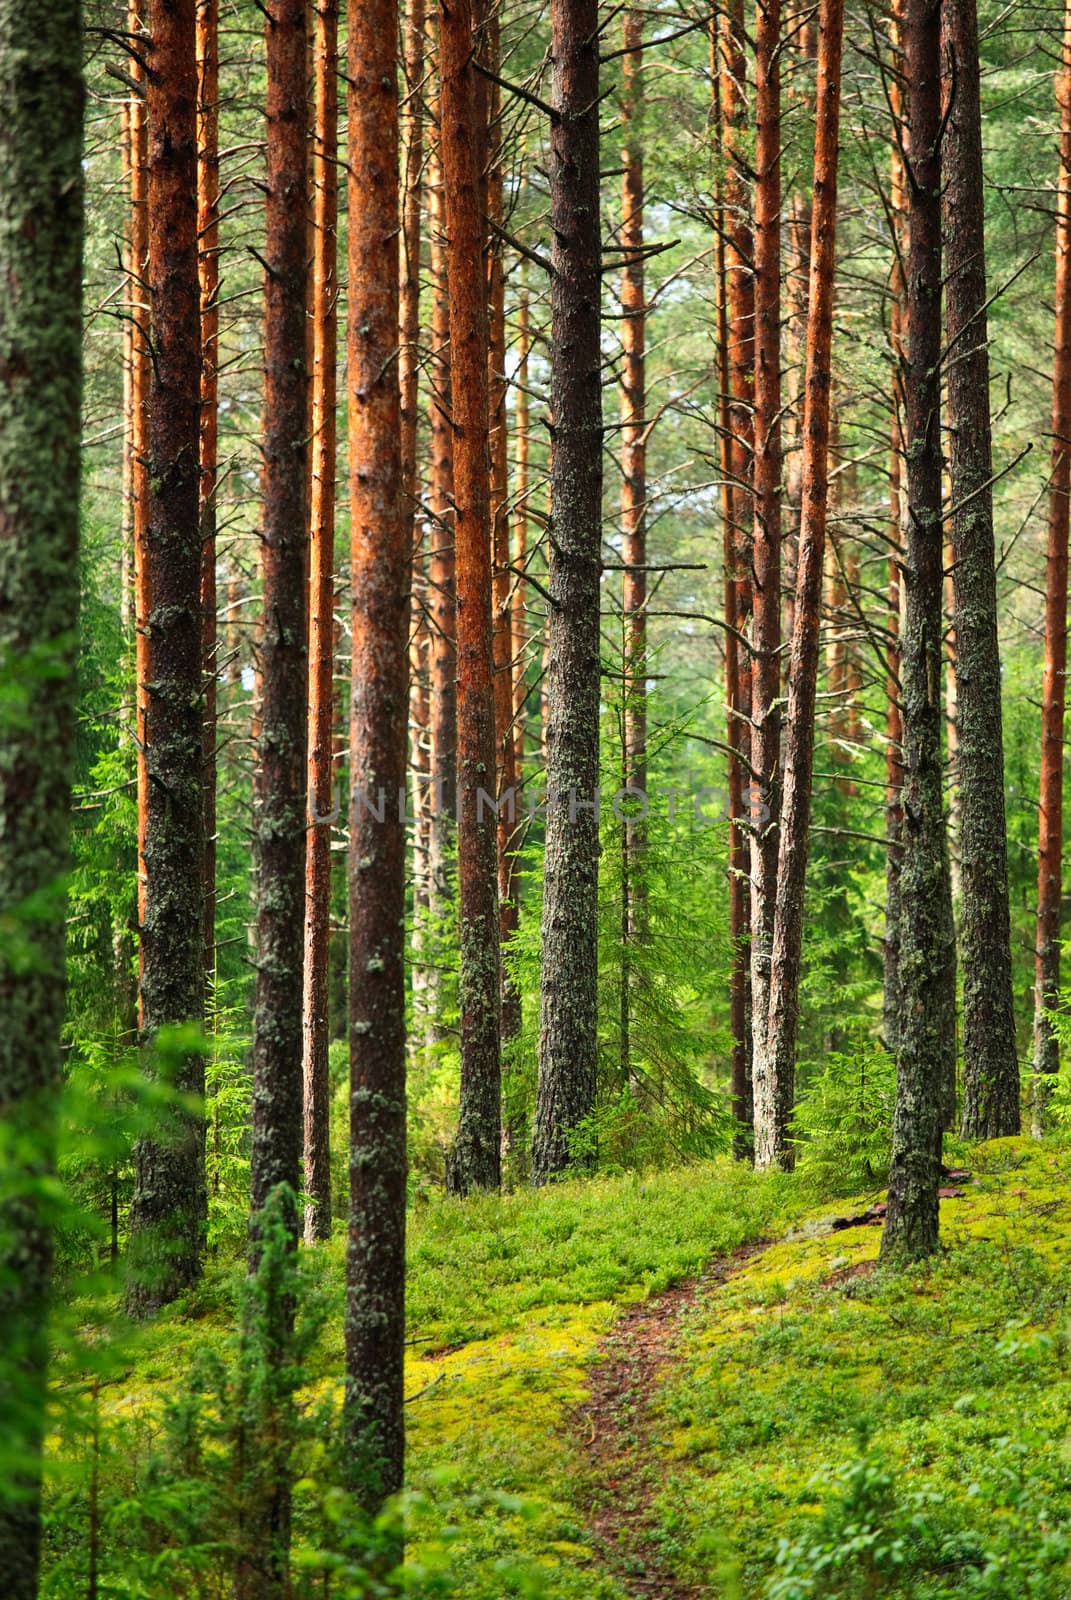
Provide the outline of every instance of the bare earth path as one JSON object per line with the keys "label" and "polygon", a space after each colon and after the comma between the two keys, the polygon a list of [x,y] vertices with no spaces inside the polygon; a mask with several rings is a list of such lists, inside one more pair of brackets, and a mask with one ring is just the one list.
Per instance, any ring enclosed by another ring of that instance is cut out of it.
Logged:
{"label": "bare earth path", "polygon": [[595,1483],[587,1511],[599,1554],[636,1600],[698,1600],[711,1592],[707,1584],[684,1583],[669,1569],[652,1513],[652,1502],[662,1483],[662,1465],[650,1445],[652,1410],[666,1370],[676,1356],[684,1322],[694,1307],[767,1246],[761,1243],[744,1246],[710,1263],[699,1276],[675,1286],[655,1298],[625,1307],[606,1337],[599,1362],[593,1367],[590,1398],[578,1416]]}

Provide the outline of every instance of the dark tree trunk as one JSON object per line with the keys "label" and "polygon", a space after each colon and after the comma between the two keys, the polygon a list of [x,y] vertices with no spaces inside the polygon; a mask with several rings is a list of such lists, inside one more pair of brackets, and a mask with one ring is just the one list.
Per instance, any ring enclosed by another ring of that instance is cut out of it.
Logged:
{"label": "dark tree trunk", "polygon": [[[726,620],[739,636],[745,634],[751,613],[751,541],[753,517],[750,491],[753,460],[754,322],[753,244],[748,207],[747,91],[743,0],[730,0],[720,20],[721,65],[718,73],[723,164],[722,187],[727,315],[723,387],[727,388],[723,435],[727,443],[728,519],[725,529]],[[748,943],[750,928],[750,854],[747,801],[751,667],[749,652],[732,633],[726,635],[728,743],[741,754],[729,760],[729,927],[732,952],[730,979],[730,1023],[733,1039],[730,1090],[741,1130],[737,1143],[739,1153],[747,1153],[753,1140],[752,1034],[750,1011],[750,961]]]}
{"label": "dark tree trunk", "polygon": [[[150,678],[148,622],[151,606],[148,578],[149,473],[148,404],[151,383],[148,242],[148,130],[144,95],[134,94],[130,103],[131,297],[131,375],[129,421],[130,433],[135,695],[137,852],[137,927],[144,926],[146,886],[144,855],[148,802],[148,779],[145,752],[145,718],[148,682]],[[127,13],[127,28],[142,61],[147,57],[147,0],[132,0]],[[131,57],[129,67],[134,81],[144,85],[145,75],[142,63]],[[141,1023],[140,969],[144,950],[139,939],[139,975],[137,1013]]]}
{"label": "dark tree trunk", "polygon": [[46,1423],[51,1199],[44,1191],[53,1163],[65,990],[65,902],[62,879],[68,868],[70,782],[75,726],[82,358],[81,294],[83,223],[81,21],[76,0],[58,0],[30,18],[14,0],[0,2],[0,250],[5,282],[0,307],[0,664],[5,684],[0,736],[0,903],[17,928],[18,961],[0,957],[0,1114],[5,1131],[4,1197],[0,1204],[0,1315],[3,1331],[0,1384],[6,1492],[0,1502],[0,1571],[8,1600],[36,1600],[40,1541],[40,1462]]}
{"label": "dark tree trunk", "polygon": [[[148,162],[148,266],[152,331],[146,572],[150,684],[146,686],[144,715],[147,774],[144,862],[146,882],[142,938],[141,1013],[148,1049],[159,1029],[170,1024],[202,1024],[204,1013],[204,844],[199,436],[200,380],[196,127],[197,99],[195,0],[152,0],[149,11],[150,63],[147,84]],[[204,1125],[200,1116],[175,1107],[163,1137],[140,1140],[135,1151],[135,1189],[130,1218],[133,1275],[127,1298],[131,1314],[147,1315],[193,1285],[200,1275],[206,1210]],[[203,1060],[197,1053],[166,1064],[174,1088],[191,1096],[204,1094]]]}
{"label": "dark tree trunk", "polygon": [[1046,1103],[1059,1067],[1059,1049],[1048,1014],[1059,1004],[1063,826],[1063,775],[1066,684],[1069,505],[1071,501],[1071,3],[1065,7],[1062,61],[1057,80],[1057,96],[1061,112],[1060,158],[1056,226],[1055,347],[1053,371],[1052,448],[1049,497],[1040,778],[1037,938],[1035,977],[1033,1133],[1043,1133]]}
{"label": "dark tree trunk", "polygon": [[790,1166],[789,1124],[792,1112],[791,1080],[784,1082],[769,1051],[769,1004],[778,861],[780,785],[781,507],[782,483],[781,428],[781,127],[780,102],[781,0],[759,0],[756,31],[755,348],[753,594],[750,861],[751,905],[751,982],[755,1159],[756,1167]]}
{"label": "dark tree trunk", "polygon": [[217,640],[216,551],[218,451],[219,228],[218,89],[218,0],[197,0],[197,69],[198,73],[197,144],[197,222],[201,344],[200,479],[202,668],[204,688],[203,731],[205,844],[204,865],[204,947],[206,982],[210,995],[215,983],[216,838]]}
{"label": "dark tree trunk", "polygon": [[[408,644],[411,556],[401,491],[400,392],[396,353],[399,322],[399,112],[396,74],[397,0],[352,0],[349,16],[349,278],[348,355],[353,653],[350,750],[351,781],[349,854],[351,1127],[349,1232],[347,1279],[345,1422],[351,1483],[368,1506],[401,1487],[404,1455],[404,1306],[406,1177],[405,916],[406,829],[397,798],[405,793],[407,758]],[[375,815],[378,791],[384,791],[382,821]]]}
{"label": "dark tree trunk", "polygon": [[551,130],[552,312],[552,433],[549,652],[546,784],[552,797],[546,828],[537,1106],[533,1142],[533,1180],[542,1184],[573,1163],[570,1136],[595,1109],[597,1086],[597,995],[598,825],[595,808],[599,771],[600,620],[599,613],[602,465],[599,166],[599,24],[597,0],[551,0],[551,22],[556,118]]}
{"label": "dark tree trunk", "polygon": [[527,289],[521,288],[518,306],[517,360],[514,424],[515,446],[515,534],[513,556],[515,571],[511,613],[515,771],[519,785],[523,779],[523,764],[526,751],[528,682],[528,632],[526,611],[527,587],[523,576],[528,558],[527,543],[529,481],[529,397],[530,315]]}
{"label": "dark tree trunk", "polygon": [[941,151],[946,251],[947,377],[950,420],[951,524],[959,762],[964,1088],[963,1137],[983,1140],[1020,1131],[1019,1087],[1011,964],[1000,669],[992,496],[992,459],[987,336],[982,140],[976,0],[944,0],[943,21],[948,118]]}
{"label": "dark tree trunk", "polygon": [[308,792],[310,813],[306,845],[303,1029],[305,1242],[311,1243],[331,1237],[329,1025],[329,964],[331,889],[331,821],[336,777],[334,759],[334,536],[336,474],[337,246],[338,0],[319,0],[315,8],[314,56],[315,110],[312,169],[313,185],[311,450],[309,540]]}
{"label": "dark tree trunk", "polygon": [[439,8],[440,122],[449,287],[457,607],[457,749],[461,1074],[458,1132],[448,1174],[455,1192],[499,1186],[501,1161],[499,934],[496,826],[488,802],[494,783],[496,749],[492,641],[487,288],[484,272],[484,234],[477,152],[482,142],[477,117],[470,0],[453,0]]}
{"label": "dark tree trunk", "polygon": [[900,964],[901,1016],[888,1209],[881,1249],[885,1258],[913,1259],[933,1253],[938,1245],[938,1191],[942,1136],[955,1051],[955,953],[943,791],[942,728],[943,537],[940,419],[941,306],[940,81],[940,5],[934,0],[906,0],[903,23],[908,132],[909,251],[907,273],[908,362],[905,377],[905,417],[908,508],[903,567],[905,598],[902,643],[904,806]]}
{"label": "dark tree trunk", "polygon": [[[803,433],[802,498],[785,741],[785,760],[770,985],[768,1057],[782,1107],[793,1105],[805,886],[811,806],[820,613],[828,500],[831,381],[831,346],[835,269],[837,169],[844,0],[824,0],[820,9],[816,98],[816,134]],[[785,1144],[783,1161],[790,1163],[792,1146]]]}
{"label": "dark tree trunk", "polygon": [[307,422],[307,386],[305,328],[307,170],[307,96],[305,10],[303,0],[276,0],[267,23],[267,216],[264,337],[265,359],[261,550],[263,598],[260,656],[262,692],[257,762],[259,778],[258,844],[257,969],[253,1055],[252,1213],[254,1221],[274,1189],[285,1184],[296,1205],[302,1140],[301,1071],[307,754],[307,667],[305,465]]}
{"label": "dark tree trunk", "polygon": [[429,680],[430,716],[430,754],[432,783],[428,875],[429,925],[433,938],[426,990],[429,1047],[441,1044],[447,1036],[443,1016],[446,998],[441,944],[453,910],[453,888],[450,856],[456,816],[457,714],[456,581],[454,537],[449,306],[446,263],[445,220],[439,137],[436,131],[430,153],[428,187],[431,280],[430,391],[428,414],[430,446],[428,585],[431,634]]}
{"label": "dark tree trunk", "polygon": [[[645,794],[647,785],[647,660],[646,445],[647,441],[645,364],[646,314],[644,259],[644,169],[643,12],[631,8],[625,13],[622,71],[622,116],[624,135],[624,164],[620,242],[625,255],[621,281],[622,340],[623,350],[621,432],[622,499],[621,512],[623,659],[623,786]],[[621,1062],[624,1073],[631,1071],[632,943],[645,937],[648,929],[647,882],[643,861],[648,840],[642,805],[634,797],[622,829],[622,887]]]}

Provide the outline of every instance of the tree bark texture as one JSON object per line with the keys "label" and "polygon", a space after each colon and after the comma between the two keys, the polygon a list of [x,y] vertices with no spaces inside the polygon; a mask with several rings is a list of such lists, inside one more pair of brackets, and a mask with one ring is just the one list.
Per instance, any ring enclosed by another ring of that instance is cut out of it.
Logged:
{"label": "tree bark texture", "polygon": [[[147,619],[149,679],[145,686],[144,735],[147,770],[144,858],[146,885],[142,927],[141,1015],[148,1050],[161,1027],[202,1022],[204,1014],[204,852],[201,585],[199,478],[200,351],[197,216],[197,82],[195,0],[150,0],[146,110],[148,137],[148,263],[152,349],[145,588],[151,604]],[[149,1314],[193,1285],[200,1276],[206,1211],[204,1127],[200,1116],[175,1107],[161,1136],[141,1139],[135,1149],[135,1187],[130,1216],[133,1271],[127,1306],[134,1315]],[[165,1064],[173,1089],[200,1097],[204,1088],[203,1058],[194,1053]]]}
{"label": "tree bark texture", "polygon": [[[404,1452],[403,1380],[406,1164],[405,1043],[405,824],[397,803],[406,781],[411,550],[401,491],[400,392],[396,355],[399,321],[399,116],[396,68],[397,0],[352,0],[349,15],[349,281],[348,348],[353,652],[350,751],[351,779],[349,860],[351,1131],[346,1333],[346,1430],[352,1484],[369,1506],[401,1487]],[[373,810],[380,789],[384,792],[382,821]]]}
{"label": "tree bark texture", "polygon": [[597,1089],[597,1004],[598,824],[594,809],[599,773],[600,618],[599,613],[603,423],[601,401],[599,155],[599,45],[597,0],[551,0],[555,119],[551,129],[551,217],[553,236],[551,413],[552,417],[551,520],[549,567],[547,789],[553,798],[546,827],[537,1103],[533,1141],[533,1180],[541,1184],[572,1165],[571,1136],[595,1109]]}
{"label": "tree bark texture", "polygon": [[527,586],[523,576],[528,558],[528,519],[530,428],[529,403],[530,312],[527,288],[521,287],[517,312],[517,368],[514,418],[515,468],[513,564],[515,568],[511,610],[513,678],[513,718],[515,770],[519,784],[522,779],[527,737],[528,663]]}
{"label": "tree bark texture", "polygon": [[909,249],[907,271],[908,362],[905,378],[907,514],[903,570],[905,597],[902,643],[904,806],[900,964],[901,1015],[888,1208],[881,1249],[885,1259],[913,1259],[934,1253],[938,1243],[938,1191],[942,1135],[955,1048],[955,953],[943,789],[942,728],[943,537],[940,390],[941,331],[940,6],[935,0],[905,0],[903,30],[908,132]]}
{"label": "tree bark texture", "polygon": [[1020,1131],[1019,1080],[1013,997],[1004,784],[1004,761],[992,490],[992,458],[986,304],[985,228],[977,0],[945,0],[942,16],[947,121],[941,150],[946,261],[945,294],[950,455],[952,574],[956,653],[961,883],[960,941],[963,972],[963,1137],[973,1139],[1001,1137]]}
{"label": "tree bark texture", "polygon": [[211,994],[215,979],[216,839],[217,647],[216,541],[218,460],[219,232],[219,127],[218,0],[198,0],[196,41],[198,84],[197,123],[197,222],[201,347],[200,467],[201,596],[202,663],[204,691],[203,734],[205,841],[204,868],[204,946],[206,983]]}
{"label": "tree bark texture", "polygon": [[75,0],[59,0],[28,19],[25,7],[5,0],[0,3],[0,258],[4,265],[4,291],[0,299],[0,667],[5,685],[0,744],[0,902],[15,936],[6,938],[0,958],[0,1112],[5,1129],[4,1199],[0,1204],[0,1314],[3,1330],[0,1406],[4,1419],[5,1494],[0,1504],[0,1570],[9,1600],[36,1600],[40,1538],[41,1455],[46,1425],[51,1196],[47,1192],[54,1160],[56,1098],[62,1077],[61,1038],[65,1013],[65,875],[69,862],[70,783],[75,731],[82,366],[83,104],[81,17]]}
{"label": "tree bark texture", "polygon": [[461,1075],[458,1129],[449,1172],[450,1186],[458,1193],[499,1186],[501,1161],[499,948],[497,831],[487,799],[495,786],[496,746],[493,654],[488,359],[489,328],[480,173],[476,157],[487,130],[480,131],[473,59],[473,11],[467,0],[439,6],[440,122],[450,320],[457,611],[457,761]]}

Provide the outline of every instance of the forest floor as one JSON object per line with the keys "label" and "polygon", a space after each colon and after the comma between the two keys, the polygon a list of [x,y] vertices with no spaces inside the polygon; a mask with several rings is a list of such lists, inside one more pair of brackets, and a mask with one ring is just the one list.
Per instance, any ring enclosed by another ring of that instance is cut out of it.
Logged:
{"label": "forest floor", "polygon": [[[1071,1323],[1071,1147],[1006,1139],[969,1152],[970,1174],[941,1205],[943,1249],[935,1263],[895,1275],[877,1269],[878,1225],[834,1226],[878,1197],[816,1199],[801,1175],[757,1177],[725,1162],[460,1202],[434,1196],[415,1205],[410,1226],[409,1495],[411,1593],[483,1600],[544,1596],[551,1600],[774,1600],[883,1595],[942,1600],[971,1595],[1060,1600],[1071,1594]],[[221,1263],[196,1299],[135,1336],[104,1404],[107,1427],[181,1402],[181,1378],[208,1350],[233,1351],[235,1267]],[[316,1324],[302,1411],[337,1403],[342,1359],[342,1239],[306,1256]],[[310,1555],[316,1468],[310,1457],[297,1488],[298,1556]],[[78,1593],[75,1544],[51,1561],[45,1597]],[[53,1457],[77,1454],[76,1423],[59,1407]],[[113,1441],[107,1460],[126,1463],[145,1449]],[[135,1485],[116,1478],[117,1517]]]}

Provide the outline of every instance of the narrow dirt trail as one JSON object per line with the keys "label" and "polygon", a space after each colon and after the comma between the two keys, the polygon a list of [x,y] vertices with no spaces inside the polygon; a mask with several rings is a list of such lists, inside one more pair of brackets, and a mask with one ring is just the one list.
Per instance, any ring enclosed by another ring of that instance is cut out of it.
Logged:
{"label": "narrow dirt trail", "polygon": [[653,1409],[666,1371],[677,1355],[684,1322],[697,1304],[768,1247],[766,1241],[744,1246],[711,1262],[700,1275],[675,1286],[653,1299],[626,1306],[605,1338],[600,1358],[592,1370],[590,1397],[578,1416],[595,1483],[587,1511],[597,1550],[635,1600],[697,1600],[712,1593],[708,1585],[683,1582],[667,1565],[651,1506],[663,1480],[662,1464],[651,1447]]}

